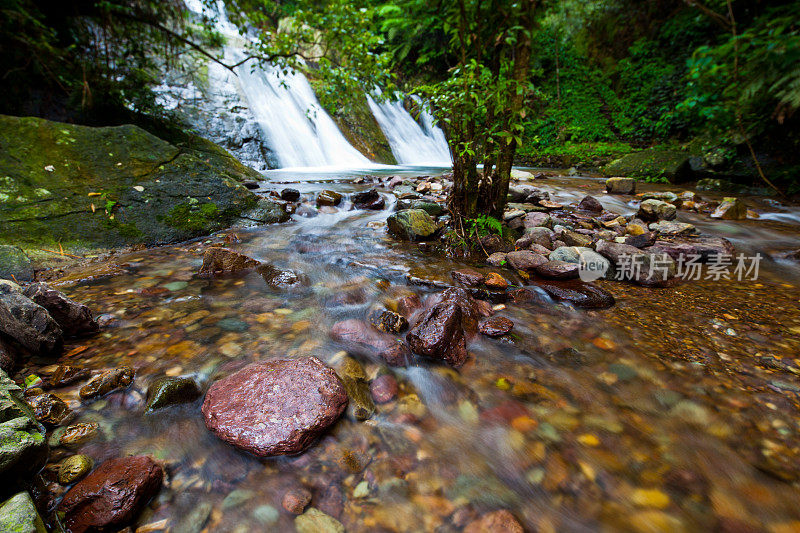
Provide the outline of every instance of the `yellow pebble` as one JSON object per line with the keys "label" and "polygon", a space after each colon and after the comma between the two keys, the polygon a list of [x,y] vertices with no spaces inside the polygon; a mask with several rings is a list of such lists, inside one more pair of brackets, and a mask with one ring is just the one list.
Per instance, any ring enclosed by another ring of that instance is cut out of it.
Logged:
{"label": "yellow pebble", "polygon": [[634,504],[641,507],[651,507],[659,509],[665,509],[670,503],[670,499],[668,495],[657,489],[635,489],[632,494],[631,499]]}
{"label": "yellow pebble", "polygon": [[577,439],[581,444],[594,447],[599,445],[600,441],[595,435],[589,434],[581,434]]}

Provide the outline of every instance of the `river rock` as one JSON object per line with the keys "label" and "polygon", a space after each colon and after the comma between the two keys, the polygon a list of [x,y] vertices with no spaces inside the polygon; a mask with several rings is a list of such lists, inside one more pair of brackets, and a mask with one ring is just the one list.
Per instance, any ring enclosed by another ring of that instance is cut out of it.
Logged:
{"label": "river rock", "polygon": [[595,198],[589,195],[587,195],[582,199],[578,205],[579,209],[590,212],[599,213],[603,211],[603,207],[601,203]]}
{"label": "river rock", "polygon": [[477,328],[478,322],[481,318],[491,316],[493,312],[491,304],[484,300],[478,300],[472,297],[471,293],[464,289],[460,288],[448,288],[439,294],[431,297],[429,301],[429,307],[442,302],[452,302],[459,306],[462,312],[462,325],[466,333],[471,336],[477,333]]}
{"label": "river rock", "polygon": [[65,336],[70,337],[95,333],[100,329],[93,317],[90,309],[85,305],[74,301],[68,298],[62,293],[42,283],[34,283],[25,288],[24,294],[35,303],[45,308],[61,328]]}
{"label": "river rock", "polygon": [[486,260],[489,265],[498,267],[502,266],[506,263],[507,259],[507,252],[497,252],[488,256]]}
{"label": "river rock", "polygon": [[613,194],[631,194],[635,193],[636,187],[636,180],[632,178],[618,177],[611,177],[606,180],[605,184],[606,192]]}
{"label": "river rock", "polygon": [[48,441],[51,447],[58,447],[60,446],[73,447],[83,444],[97,437],[99,428],[98,423],[93,422],[91,423],[78,423],[65,427],[61,427],[54,431]]}
{"label": "river rock", "polygon": [[498,510],[483,515],[478,519],[468,523],[462,532],[466,533],[524,533],[524,529],[509,511],[505,510]]}
{"label": "river rock", "polygon": [[272,224],[284,222],[290,219],[290,215],[284,204],[265,198],[260,198],[252,209],[241,215],[241,218],[260,224]]}
{"label": "river rock", "polygon": [[710,216],[714,218],[726,220],[741,220],[747,218],[747,208],[743,201],[735,197],[725,197],[718,207],[714,211]]}
{"label": "river rock", "polygon": [[480,323],[479,328],[479,332],[484,335],[491,337],[499,337],[510,332],[514,325],[514,323],[509,319],[505,317],[501,317],[492,317]]}
{"label": "river rock", "polygon": [[32,281],[34,278],[34,271],[30,259],[22,249],[16,246],[6,245],[0,245],[0,279],[13,279],[19,282],[26,281]]}
{"label": "river rock", "polygon": [[456,270],[451,272],[451,277],[457,282],[468,287],[476,287],[482,284],[484,280],[484,275],[479,272],[468,268]]}
{"label": "river rock", "polygon": [[342,199],[342,195],[334,191],[330,190],[323,190],[318,194],[316,199],[316,203],[318,207],[323,206],[335,206],[339,204]]}
{"label": "river rock", "polygon": [[345,388],[349,399],[348,408],[348,414],[352,419],[359,420],[365,420],[371,417],[375,410],[375,406],[372,400],[368,383],[366,379],[366,374],[360,363],[351,357],[344,357],[342,361],[337,365],[337,372]]}
{"label": "river rock", "polygon": [[13,347],[0,338],[0,370],[1,370],[7,373],[12,373],[16,366],[17,354]]}
{"label": "river rock", "polygon": [[420,209],[408,209],[396,212],[387,218],[387,227],[390,234],[397,238],[405,240],[418,241],[427,239],[432,237],[438,229],[436,222],[428,213]]}
{"label": "river rock", "polygon": [[200,396],[201,392],[197,384],[194,379],[185,377],[162,377],[151,383],[147,391],[147,395],[146,412],[151,412],[161,408],[173,405],[192,402]]}
{"label": "river rock", "polygon": [[83,477],[90,471],[93,466],[93,460],[85,455],[78,454],[67,457],[60,463],[58,471],[58,477],[59,483],[66,485],[71,484]]}
{"label": "river rock", "polygon": [[702,263],[710,261],[718,256],[734,257],[735,249],[731,242],[721,237],[709,236],[698,236],[696,237],[678,237],[671,239],[660,239],[651,247],[647,251],[658,253],[668,253],[675,261],[679,261],[682,256],[685,261],[694,256],[699,256],[698,261]]}
{"label": "river rock", "polygon": [[506,257],[507,263],[513,268],[517,270],[530,271],[535,270],[536,267],[544,263],[549,259],[542,255],[529,250],[520,250],[518,251],[509,252]]}
{"label": "river rock", "polygon": [[536,266],[535,271],[537,275],[544,277],[548,279],[561,280],[574,279],[578,277],[579,268],[579,264],[563,261],[553,261],[551,260]]}
{"label": "river rock", "polygon": [[280,197],[282,200],[294,202],[298,201],[300,198],[300,194],[299,190],[292,188],[285,188],[280,191]]}
{"label": "river rock", "polygon": [[568,281],[556,281],[546,282],[538,281],[534,284],[555,300],[562,301],[572,304],[578,307],[589,309],[602,309],[610,307],[614,305],[615,301],[614,297],[607,291],[592,283],[586,283],[575,280]]}
{"label": "river rock", "polygon": [[366,191],[355,193],[351,197],[354,208],[358,209],[373,210],[382,210],[385,206],[385,200],[374,188]]}
{"label": "river rock", "polygon": [[414,294],[412,294],[402,297],[397,300],[397,312],[408,319],[417,311],[422,308],[422,303],[418,295]]}
{"label": "river rock", "polygon": [[33,409],[35,418],[42,423],[51,426],[55,426],[61,423],[71,411],[66,402],[54,394],[48,393],[43,393],[26,399]]}
{"label": "river rock", "polygon": [[592,237],[585,235],[567,229],[563,229],[555,233],[555,237],[569,246],[584,247],[589,247],[592,243]]}
{"label": "river rock", "polygon": [[355,319],[348,319],[334,324],[331,330],[331,337],[345,344],[348,348],[356,353],[361,353],[371,357],[379,357],[392,366],[403,366],[407,365],[408,349],[394,337],[371,327],[367,322]]}
{"label": "river rock", "polygon": [[303,513],[305,509],[311,501],[312,495],[307,489],[301,488],[294,488],[287,491],[282,498],[282,505],[285,510],[295,515],[299,515]]}
{"label": "river rock", "polygon": [[58,507],[58,511],[64,513],[63,526],[72,533],[77,533],[112,530],[118,530],[133,521],[141,510],[160,489],[163,481],[163,469],[149,456],[133,456],[107,460],[67,492]]}
{"label": "river rock", "polygon": [[260,267],[260,262],[247,256],[222,247],[210,247],[205,251],[202,265],[199,271],[200,275],[209,275],[229,273],[233,273]]}
{"label": "river rock", "polygon": [[381,404],[387,403],[395,399],[397,395],[399,387],[396,378],[390,374],[381,374],[374,379],[370,384],[370,390],[374,402]]}
{"label": "river rock", "polygon": [[646,232],[636,235],[628,235],[624,240],[624,244],[635,247],[640,249],[648,247],[653,245],[656,241],[656,234],[652,232]]}
{"label": "river rock", "polygon": [[5,334],[34,355],[52,355],[61,352],[63,345],[63,332],[61,328],[45,308],[35,303],[24,295],[15,284],[3,283],[0,287],[0,333]]}
{"label": "river rock", "polygon": [[655,199],[648,199],[641,202],[637,213],[637,217],[646,222],[654,222],[660,220],[672,220],[676,217],[677,211],[676,207],[670,203]]}
{"label": "river rock", "polygon": [[489,288],[497,290],[504,290],[509,286],[508,281],[504,277],[499,274],[494,272],[489,272],[485,277],[484,284]]}
{"label": "river rock", "polygon": [[696,227],[692,224],[673,221],[658,221],[660,222],[650,224],[648,229],[660,235],[666,236],[687,235],[691,235],[699,233]]}
{"label": "river rock", "polygon": [[552,225],[552,221],[550,216],[546,213],[542,212],[529,212],[524,219],[524,226],[526,229],[536,227],[548,227]]}
{"label": "river rock", "polygon": [[464,330],[462,324],[462,311],[460,306],[453,302],[440,302],[429,309],[407,335],[406,338],[412,351],[418,354],[445,361],[452,366],[457,368],[463,365],[467,358],[466,341]]}
{"label": "river rock", "polygon": [[263,264],[256,269],[269,287],[276,290],[286,289],[294,287],[309,285],[309,278],[304,274],[289,270],[283,270],[267,264]]}
{"label": "river rock", "polygon": [[312,507],[301,515],[296,517],[294,522],[295,528],[297,533],[345,533],[345,528],[339,521],[317,509]]}
{"label": "river rock", "polygon": [[206,394],[202,409],[206,426],[213,433],[230,444],[261,457],[299,453],[308,448],[316,438],[336,422],[343,413],[348,403],[347,391],[334,371],[312,356],[295,359],[278,358],[248,365],[239,371],[214,383]]}
{"label": "river rock", "polygon": [[20,492],[0,504],[0,531],[11,533],[48,533],[30,495],[26,492]]}
{"label": "river rock", "polygon": [[606,175],[627,176],[639,178],[666,177],[670,182],[675,183],[691,179],[692,173],[690,162],[690,156],[684,152],[651,148],[627,154],[609,163],[600,170]]}
{"label": "river rock", "polygon": [[397,334],[401,333],[407,329],[409,325],[408,320],[402,315],[386,309],[379,309],[370,314],[369,321],[376,329],[388,333]]}
{"label": "river rock", "polygon": [[63,364],[58,366],[54,372],[49,378],[49,386],[52,388],[57,388],[66,386],[78,381],[89,377],[90,373],[88,369],[71,366],[72,365]]}
{"label": "river rock", "polygon": [[570,246],[563,247],[560,247],[549,253],[548,258],[551,261],[559,261],[571,263],[579,263],[581,253],[590,250],[591,248]]}
{"label": "river rock", "polygon": [[110,370],[106,370],[92,378],[89,382],[80,389],[79,393],[82,400],[87,400],[103,396],[115,390],[127,387],[132,383],[134,376],[134,371],[131,367],[123,366]]}

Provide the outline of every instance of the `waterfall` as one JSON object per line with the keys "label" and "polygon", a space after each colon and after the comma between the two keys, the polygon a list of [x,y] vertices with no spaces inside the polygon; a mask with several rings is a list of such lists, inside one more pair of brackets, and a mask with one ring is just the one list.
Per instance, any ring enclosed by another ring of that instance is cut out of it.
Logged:
{"label": "waterfall", "polygon": [[421,107],[419,124],[405,108],[402,100],[376,102],[371,96],[367,95],[369,106],[390,145],[393,154],[399,164],[410,165],[450,166],[452,162],[448,146],[443,131],[433,124],[433,119],[419,99],[414,99]]}

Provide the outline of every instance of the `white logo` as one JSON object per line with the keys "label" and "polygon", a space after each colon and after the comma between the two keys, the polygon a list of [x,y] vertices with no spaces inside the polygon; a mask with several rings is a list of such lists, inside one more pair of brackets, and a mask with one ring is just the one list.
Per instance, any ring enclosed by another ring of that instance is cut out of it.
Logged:
{"label": "white logo", "polygon": [[609,267],[609,261],[595,251],[582,251],[579,257],[579,278],[585,282],[591,282],[604,277]]}

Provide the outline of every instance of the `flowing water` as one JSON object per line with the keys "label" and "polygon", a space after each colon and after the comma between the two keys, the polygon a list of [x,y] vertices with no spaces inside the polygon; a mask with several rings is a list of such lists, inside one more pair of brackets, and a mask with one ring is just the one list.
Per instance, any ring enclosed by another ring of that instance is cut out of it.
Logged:
{"label": "flowing water", "polygon": [[[143,414],[146,386],[159,376],[194,376],[203,387],[248,363],[276,356],[315,356],[335,367],[344,347],[329,339],[328,330],[337,320],[365,317],[369,309],[411,292],[424,296],[437,290],[408,283],[408,276],[449,283],[449,270],[466,265],[426,253],[424,247],[388,239],[383,224],[394,198],[388,193],[386,212],[351,211],[346,200],[337,212],[277,225],[235,231],[242,242],[229,246],[267,263],[304,272],[311,282],[305,289],[272,291],[256,273],[212,279],[195,276],[208,242],[220,242],[222,235],[190,243],[128,253],[73,273],[55,285],[111,320],[99,336],[71,344],[61,361],[101,369],[127,363],[137,369],[133,387],[90,403],[80,404],[76,387],[57,391],[76,410],[73,422],[98,422],[101,435],[76,449],[98,461],[130,454],[151,454],[167,464],[168,482],[136,524],[165,524],[173,531],[291,531],[293,517],[280,508],[284,490],[302,485],[314,492],[311,505],[337,517],[349,531],[457,531],[478,512],[507,508],[531,531],[762,531],[797,531],[800,527],[799,379],[800,317],[798,279],[767,263],[758,281],[688,282],[671,289],[650,289],[613,282],[601,282],[617,299],[617,305],[604,311],[581,311],[542,299],[497,311],[515,322],[514,336],[500,340],[477,338],[469,343],[470,360],[458,371],[421,359],[408,368],[386,369],[380,361],[359,357],[369,377],[391,371],[401,384],[398,399],[381,406],[367,422],[343,418],[307,452],[296,457],[259,460],[220,441],[205,430],[198,402]],[[348,193],[361,189],[346,172],[317,179],[284,171],[272,173],[265,187],[278,189],[291,180],[309,202],[322,187]],[[546,188],[562,200],[595,193],[609,207],[624,210],[627,204],[599,193],[603,183],[590,179],[548,179]],[[765,250],[767,236],[796,240],[797,228],[772,227],[770,221],[715,224],[756,235],[748,244]],[[47,373],[53,362],[37,361],[26,371]],[[550,354],[571,347],[583,355],[565,359]],[[67,452],[57,449],[51,459],[55,463]]]}

